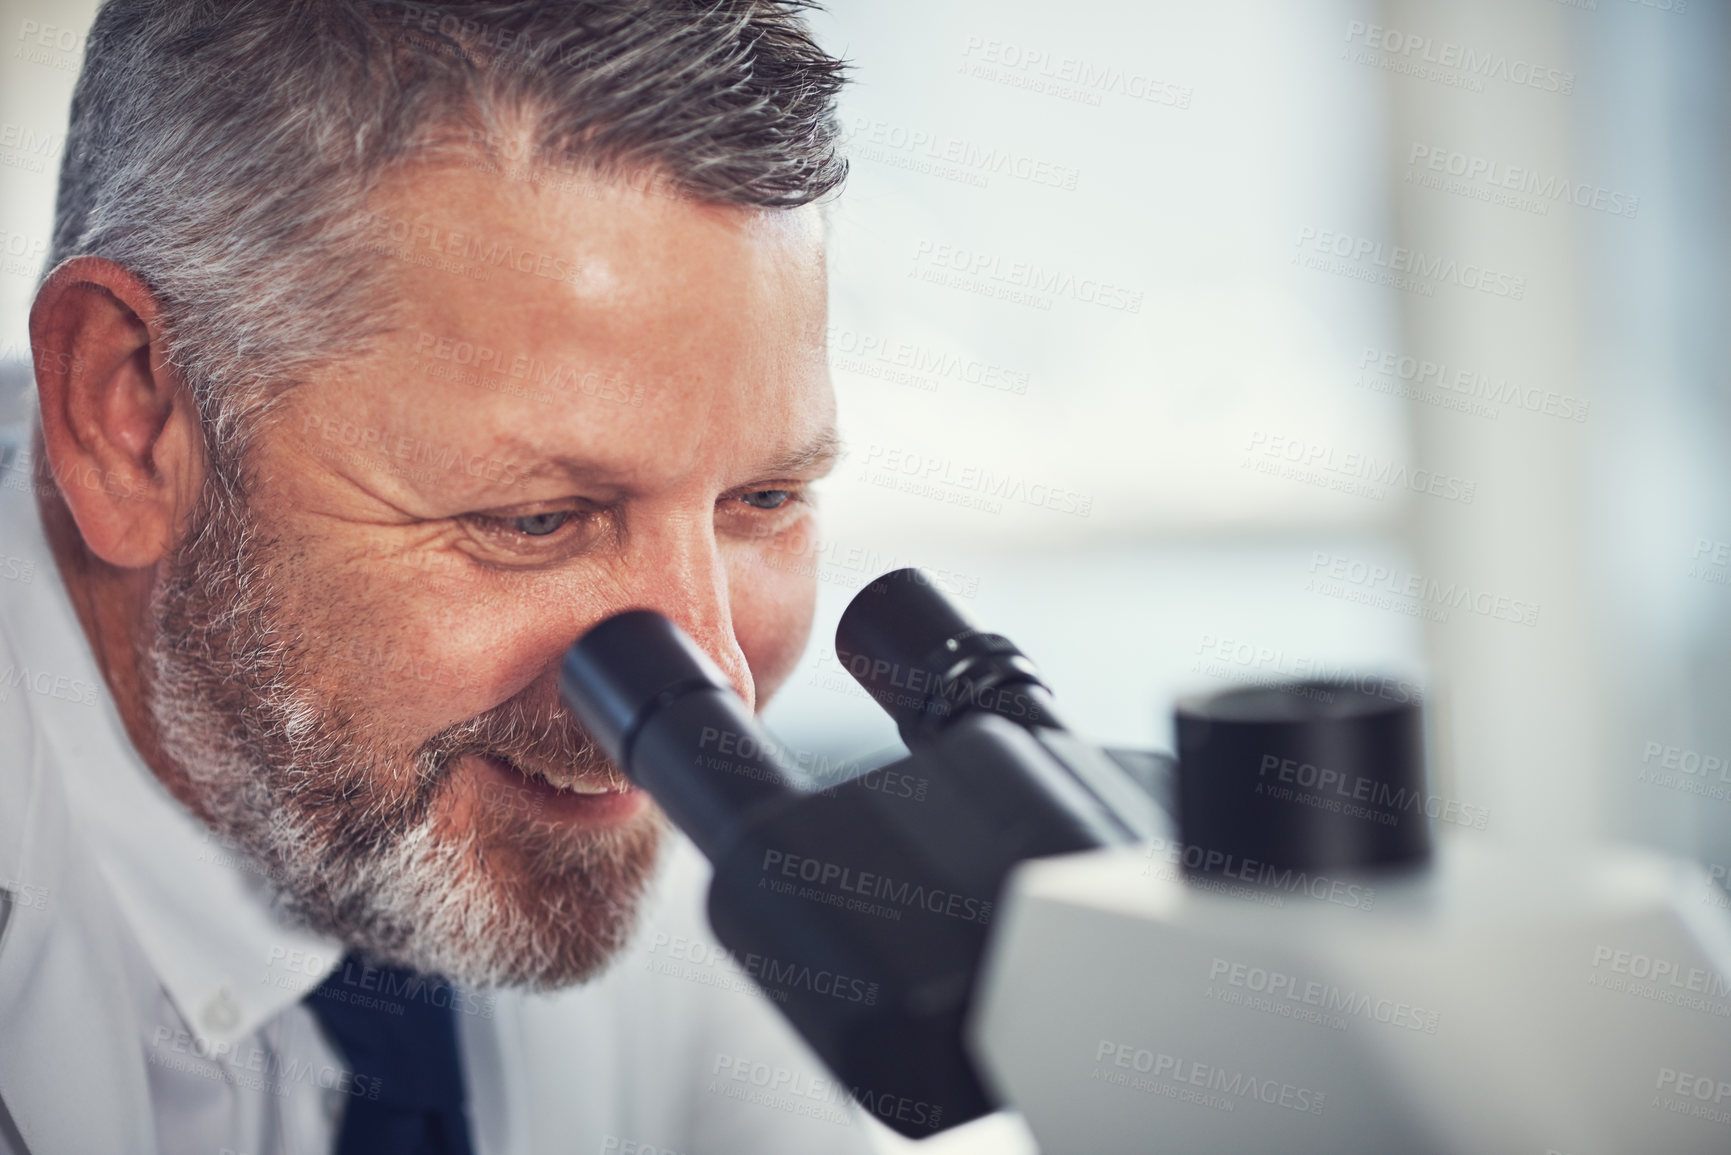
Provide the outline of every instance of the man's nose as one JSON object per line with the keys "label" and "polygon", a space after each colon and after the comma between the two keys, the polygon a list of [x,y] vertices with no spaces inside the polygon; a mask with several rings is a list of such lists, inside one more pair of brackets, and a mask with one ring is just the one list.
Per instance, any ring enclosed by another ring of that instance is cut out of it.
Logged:
{"label": "man's nose", "polygon": [[755,683],[744,653],[734,633],[726,568],[712,532],[657,533],[633,552],[632,567],[635,571],[628,584],[632,605],[619,607],[653,609],[673,621],[713,660],[747,704],[755,710]]}

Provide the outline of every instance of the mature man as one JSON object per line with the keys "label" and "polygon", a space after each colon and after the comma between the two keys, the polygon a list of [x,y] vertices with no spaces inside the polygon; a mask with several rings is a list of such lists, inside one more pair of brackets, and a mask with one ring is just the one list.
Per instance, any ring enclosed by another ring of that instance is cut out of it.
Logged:
{"label": "mature man", "polygon": [[812,43],[792,0],[575,0],[410,4],[338,0],[109,0],[97,18],[72,108],[52,256],[30,317],[40,416],[31,441],[5,449],[0,551],[14,560],[0,609],[0,1152],[839,1151],[866,1149],[858,1114],[699,926],[700,865],[595,749],[556,697],[555,664],[588,625],[627,606],[661,609],[703,646],[747,699],[762,703],[788,675],[807,639],[815,589],[789,561],[814,532],[808,491],[837,453],[825,356],[825,272],[817,200],[841,181],[832,109],[841,67]]}

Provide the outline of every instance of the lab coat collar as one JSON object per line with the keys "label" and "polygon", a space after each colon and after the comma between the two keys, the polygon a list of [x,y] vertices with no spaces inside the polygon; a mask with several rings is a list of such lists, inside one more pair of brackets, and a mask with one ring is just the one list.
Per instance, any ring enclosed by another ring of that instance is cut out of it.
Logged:
{"label": "lab coat collar", "polygon": [[13,568],[31,573],[29,580],[0,581],[0,619],[31,685],[12,684],[10,692],[27,694],[39,737],[63,769],[69,808],[132,931],[172,1002],[191,1030],[214,1042],[234,1043],[317,987],[340,961],[344,949],[337,940],[291,925],[274,911],[258,866],[215,834],[171,795],[134,750],[48,549],[33,493],[28,438],[11,430],[0,438],[0,534]]}

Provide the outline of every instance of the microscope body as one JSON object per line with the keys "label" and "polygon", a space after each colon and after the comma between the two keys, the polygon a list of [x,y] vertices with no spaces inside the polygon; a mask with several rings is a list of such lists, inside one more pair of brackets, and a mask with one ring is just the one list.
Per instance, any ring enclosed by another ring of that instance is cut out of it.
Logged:
{"label": "microscope body", "polygon": [[988,957],[969,1040],[993,1084],[1022,1113],[1044,1152],[1413,1153],[1459,1155],[1489,1151],[1613,1155],[1632,1151],[1717,1152],[1731,1149],[1731,935],[1723,892],[1697,867],[1636,851],[1546,857],[1514,855],[1465,830],[1441,841],[1428,867],[1391,875],[1285,877],[1257,885],[1186,875],[1168,843],[1026,863],[1012,878]]}
{"label": "microscope body", "polygon": [[[992,1111],[1000,1101],[978,1082],[976,1065],[964,1051],[962,1030],[982,958],[996,925],[996,905],[1005,876],[1022,861],[1110,845],[1113,833],[1098,823],[1089,798],[1032,735],[989,715],[963,721],[908,757],[822,791],[786,794],[756,808],[714,852],[708,912],[712,930],[832,1069],[843,1076],[860,1107],[903,1134],[919,1137]],[[1068,798],[1070,807],[1058,822],[1027,823],[1029,767],[1041,791]],[[708,758],[704,766],[713,773],[748,773],[748,764]],[[898,779],[927,783],[921,798],[885,786]],[[807,975],[843,976],[846,983],[808,981]]]}
{"label": "microscope body", "polygon": [[[1387,681],[1237,689],[1179,704],[1177,759],[1097,749],[1063,728],[1033,667],[1006,638],[976,629],[912,570],[870,584],[842,618],[837,657],[899,724],[908,757],[825,788],[803,780],[709,660],[660,614],[633,610],[595,626],[565,657],[560,687],[585,728],[696,844],[714,867],[707,909],[716,937],[870,1115],[916,1139],[1008,1106],[1021,1111],[1045,1152],[1388,1153],[1708,1151],[1731,1150],[1731,927],[1723,894],[1701,871],[1637,852],[1522,859],[1466,833],[1438,841],[1429,821],[1419,706]],[[892,783],[924,782],[917,798]]]}

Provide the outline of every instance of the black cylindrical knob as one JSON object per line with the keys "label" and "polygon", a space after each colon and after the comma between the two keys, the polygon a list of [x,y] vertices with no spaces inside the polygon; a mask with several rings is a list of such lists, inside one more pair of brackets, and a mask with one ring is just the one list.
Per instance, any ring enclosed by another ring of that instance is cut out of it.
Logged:
{"label": "black cylindrical knob", "polygon": [[1353,682],[1298,682],[1229,690],[1180,700],[1176,710],[1179,824],[1187,870],[1258,881],[1267,869],[1317,872],[1414,865],[1427,861],[1431,847],[1420,705],[1407,684],[1371,678]]}

